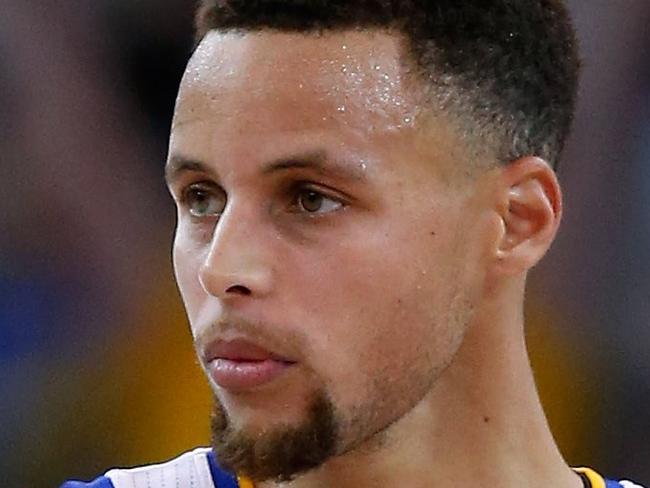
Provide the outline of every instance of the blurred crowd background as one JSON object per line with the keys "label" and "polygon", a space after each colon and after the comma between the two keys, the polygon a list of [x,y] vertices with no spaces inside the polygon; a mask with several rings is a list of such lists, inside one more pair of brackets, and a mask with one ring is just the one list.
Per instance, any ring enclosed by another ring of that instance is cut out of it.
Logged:
{"label": "blurred crowd background", "polygon": [[[56,487],[65,478],[90,479],[111,467],[163,460],[208,440],[209,391],[193,358],[189,333],[173,280],[169,255],[175,215],[163,184],[162,171],[176,88],[192,47],[193,2],[182,0],[22,0],[0,0],[0,484],[3,488]],[[531,356],[551,425],[565,456],[574,465],[591,465],[612,477],[625,476],[650,484],[650,28],[649,0],[571,0],[572,9],[582,45],[584,74],[576,126],[559,171],[566,198],[566,216],[557,243],[532,276],[527,310]]]}

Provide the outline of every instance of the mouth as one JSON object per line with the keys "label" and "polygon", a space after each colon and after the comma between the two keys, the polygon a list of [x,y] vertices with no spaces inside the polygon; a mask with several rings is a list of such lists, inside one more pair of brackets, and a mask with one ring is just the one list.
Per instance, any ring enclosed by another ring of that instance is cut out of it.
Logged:
{"label": "mouth", "polygon": [[263,386],[275,380],[296,364],[296,362],[281,356],[254,343],[243,339],[228,341],[216,341],[207,347],[203,356],[208,374],[217,385],[223,389],[235,392],[239,392]]}

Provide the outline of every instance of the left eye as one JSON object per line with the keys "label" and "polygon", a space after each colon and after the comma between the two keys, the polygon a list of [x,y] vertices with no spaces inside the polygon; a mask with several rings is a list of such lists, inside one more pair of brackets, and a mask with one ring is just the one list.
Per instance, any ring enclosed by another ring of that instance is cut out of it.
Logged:
{"label": "left eye", "polygon": [[322,214],[336,211],[343,207],[342,203],[326,196],[319,192],[311,189],[303,189],[297,194],[296,203],[300,211],[313,214]]}
{"label": "left eye", "polygon": [[192,216],[198,218],[213,217],[217,217],[223,212],[226,205],[226,197],[224,193],[209,189],[204,188],[197,186],[192,186],[183,194],[183,201]]}

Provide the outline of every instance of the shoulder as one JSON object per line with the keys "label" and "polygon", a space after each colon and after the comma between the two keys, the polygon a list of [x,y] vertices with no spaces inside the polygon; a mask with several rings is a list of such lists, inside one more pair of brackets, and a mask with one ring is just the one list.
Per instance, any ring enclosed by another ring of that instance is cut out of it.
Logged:
{"label": "shoulder", "polygon": [[69,481],[64,483],[60,488],[114,488],[112,482],[106,476],[102,476],[91,482],[87,483],[76,481]]}
{"label": "shoulder", "polygon": [[588,485],[594,488],[643,488],[642,486],[629,481],[615,481],[607,479],[603,477],[595,471],[586,467],[580,467],[578,468],[573,468],[575,472],[579,474],[586,479]]}
{"label": "shoulder", "polygon": [[128,488],[176,486],[191,486],[195,488],[238,488],[237,478],[218,467],[210,448],[199,448],[181,455],[167,462],[127,469],[112,469],[103,476],[90,483],[72,482],[65,483],[61,488]]}
{"label": "shoulder", "polygon": [[130,487],[183,486],[192,486],[198,488],[214,488],[208,461],[209,449],[201,448],[183,454],[167,462],[127,469],[113,469],[107,472],[105,476],[110,479],[115,488]]}
{"label": "shoulder", "polygon": [[642,486],[634,483],[630,481],[620,481],[619,484],[624,488],[643,488]]}
{"label": "shoulder", "polygon": [[644,488],[643,486],[633,483],[634,482],[624,480],[620,481],[616,481],[605,479],[604,488]]}

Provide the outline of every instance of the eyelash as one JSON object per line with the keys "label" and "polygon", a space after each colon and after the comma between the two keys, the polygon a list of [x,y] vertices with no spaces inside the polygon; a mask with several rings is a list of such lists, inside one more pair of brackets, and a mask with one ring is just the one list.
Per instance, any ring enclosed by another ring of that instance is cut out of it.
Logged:
{"label": "eyelash", "polygon": [[191,206],[192,200],[196,198],[200,192],[209,197],[212,196],[217,196],[218,193],[224,193],[224,198],[227,202],[227,197],[222,189],[211,182],[207,181],[200,181],[198,182],[192,183],[181,189],[179,200],[179,204],[187,210],[193,218],[201,219],[212,217],[207,215],[202,217],[196,216],[191,213]]}
{"label": "eyelash", "polygon": [[316,194],[324,199],[334,202],[340,205],[339,209],[328,212],[321,213],[315,212],[309,212],[305,210],[295,212],[302,214],[308,218],[312,219],[317,218],[322,218],[346,207],[345,199],[339,196],[333,195],[331,191],[326,191],[318,184],[308,181],[298,181],[291,186],[288,192],[290,196],[291,207],[296,208],[300,206],[298,199],[306,193],[312,193]]}

